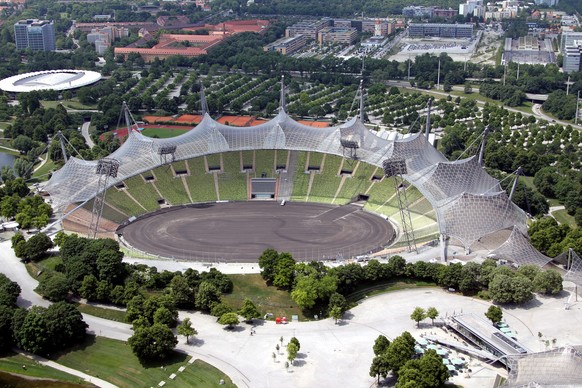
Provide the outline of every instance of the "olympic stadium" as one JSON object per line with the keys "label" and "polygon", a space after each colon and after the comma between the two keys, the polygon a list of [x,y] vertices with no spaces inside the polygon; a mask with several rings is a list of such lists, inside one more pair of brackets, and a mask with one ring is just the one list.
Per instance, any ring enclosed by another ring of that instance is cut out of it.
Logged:
{"label": "olympic stadium", "polygon": [[100,80],[102,76],[98,72],[82,70],[50,70],[21,74],[6,78],[0,81],[0,89],[7,92],[16,93],[29,92],[43,90],[55,90],[59,91],[64,90],[75,89],[84,86],[90,85]]}
{"label": "olympic stadium", "polygon": [[[117,234],[139,249],[162,256],[195,260],[227,260],[252,261],[267,247],[290,251],[298,261],[354,257],[392,247],[441,240],[441,257],[445,258],[447,244],[469,251],[478,249],[516,263],[546,265],[551,259],[534,250],[526,236],[526,214],[514,204],[496,179],[487,174],[482,165],[482,154],[450,162],[428,142],[428,132],[385,139],[365,127],[361,119],[364,115],[363,97],[359,115],[341,125],[325,128],[315,128],[298,123],[287,114],[283,94],[279,115],[258,126],[241,128],[220,124],[205,113],[202,122],[187,133],[174,138],[154,139],[133,131],[119,149],[101,161],[86,161],[72,157],[51,178],[44,188],[50,195],[54,206],[66,213],[65,227],[81,232],[89,230],[98,235]],[[294,207],[291,213],[277,203],[283,200]],[[328,205],[308,208],[315,203]],[[282,226],[280,219],[290,223]]]}

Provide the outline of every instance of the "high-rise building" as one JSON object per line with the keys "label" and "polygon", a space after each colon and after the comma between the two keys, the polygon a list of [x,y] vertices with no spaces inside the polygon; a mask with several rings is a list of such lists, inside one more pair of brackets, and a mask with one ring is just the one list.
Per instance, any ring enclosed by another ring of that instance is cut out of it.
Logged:
{"label": "high-rise building", "polygon": [[575,46],[567,46],[563,55],[563,70],[565,73],[578,72],[581,70],[582,60],[582,41],[580,41],[579,46],[577,41]]}
{"label": "high-rise building", "polygon": [[25,20],[21,20],[14,24],[14,28],[16,44],[17,49],[24,49],[29,48],[38,51],[50,51],[55,50],[55,33],[53,21],[33,19],[27,19]]}

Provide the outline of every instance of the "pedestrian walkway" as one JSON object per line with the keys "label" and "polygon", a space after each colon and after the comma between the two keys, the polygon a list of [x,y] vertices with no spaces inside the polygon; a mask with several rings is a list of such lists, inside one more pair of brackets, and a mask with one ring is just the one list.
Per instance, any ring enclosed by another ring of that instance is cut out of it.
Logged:
{"label": "pedestrian walkway", "polygon": [[82,378],[83,380],[102,388],[116,388],[117,386],[110,383],[104,380],[91,376],[79,371],[62,365],[55,362],[39,356],[26,352],[16,348],[15,347],[14,351],[28,358],[33,360],[38,363],[61,371]]}

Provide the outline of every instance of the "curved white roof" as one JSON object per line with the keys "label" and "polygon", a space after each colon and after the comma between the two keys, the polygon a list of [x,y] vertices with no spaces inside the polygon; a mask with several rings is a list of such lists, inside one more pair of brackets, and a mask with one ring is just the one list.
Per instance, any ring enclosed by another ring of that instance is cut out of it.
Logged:
{"label": "curved white roof", "polygon": [[101,74],[93,71],[79,70],[50,70],[21,74],[6,78],[0,81],[0,89],[9,92],[28,92],[40,90],[64,90],[73,89],[92,84],[101,79]]}

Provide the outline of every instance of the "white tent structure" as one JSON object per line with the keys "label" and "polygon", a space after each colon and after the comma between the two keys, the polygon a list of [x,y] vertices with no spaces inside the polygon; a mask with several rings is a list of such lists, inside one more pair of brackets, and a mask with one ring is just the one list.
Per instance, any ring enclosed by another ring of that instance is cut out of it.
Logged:
{"label": "white tent structure", "polygon": [[[123,146],[107,157],[119,161],[117,176],[108,180],[106,189],[128,178],[162,165],[162,149],[175,149],[173,159],[179,161],[216,153],[232,151],[270,149],[309,151],[345,156],[346,145],[355,150],[360,161],[382,168],[385,160],[405,160],[407,172],[403,176],[423,194],[435,209],[440,233],[459,242],[467,249],[481,237],[501,230],[514,228],[523,234],[526,230],[526,214],[513,203],[499,185],[499,181],[488,174],[474,156],[459,161],[449,161],[429,143],[425,134],[418,133],[406,138],[384,139],[367,129],[358,116],[341,125],[325,128],[315,128],[298,123],[285,112],[284,103],[278,115],[266,123],[253,127],[236,127],[220,124],[205,113],[202,122],[191,130],[177,137],[164,139],[149,138],[136,131],[131,131]],[[95,197],[99,186],[99,177],[96,173],[97,161],[86,161],[71,157],[60,171],[55,172],[45,187],[56,207],[61,208],[71,203],[85,202]],[[529,245],[526,240],[519,243]]]}

